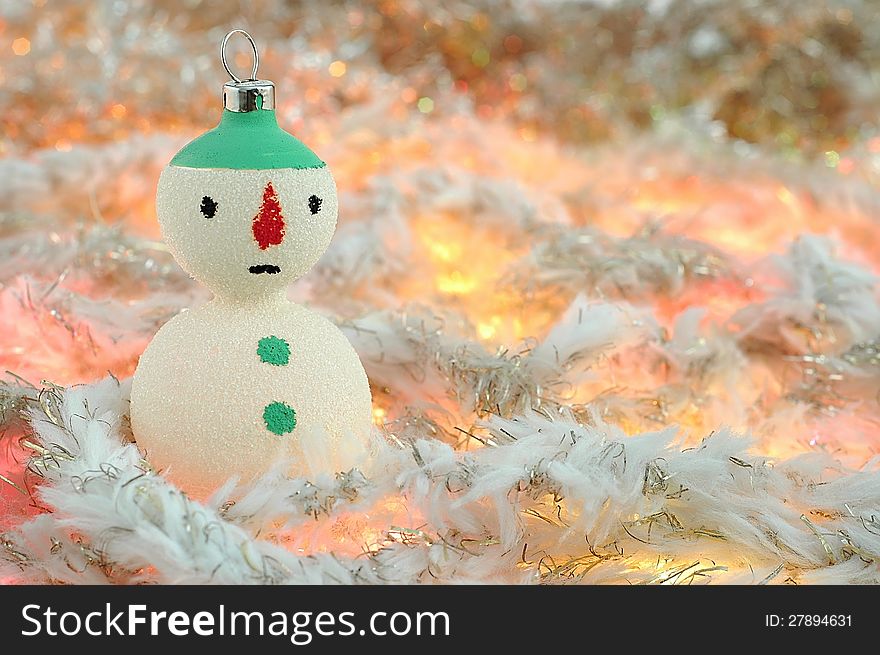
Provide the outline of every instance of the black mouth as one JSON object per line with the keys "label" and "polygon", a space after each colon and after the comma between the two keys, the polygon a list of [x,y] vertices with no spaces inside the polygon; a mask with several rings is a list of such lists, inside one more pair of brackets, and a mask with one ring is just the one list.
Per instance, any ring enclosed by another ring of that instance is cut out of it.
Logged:
{"label": "black mouth", "polygon": [[279,273],[281,270],[279,266],[268,264],[263,264],[259,265],[254,265],[249,267],[249,272],[253,274],[263,274],[261,273],[275,274]]}

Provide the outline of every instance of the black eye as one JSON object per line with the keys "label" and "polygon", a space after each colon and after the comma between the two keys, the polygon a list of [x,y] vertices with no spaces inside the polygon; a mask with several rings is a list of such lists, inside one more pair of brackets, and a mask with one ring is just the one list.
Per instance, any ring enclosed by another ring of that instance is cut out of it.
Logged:
{"label": "black eye", "polygon": [[203,215],[207,218],[213,218],[215,215],[217,209],[218,203],[208,196],[204,196],[201,201],[200,210]]}
{"label": "black eye", "polygon": [[323,200],[315,195],[311,195],[308,200],[308,203],[311,214],[316,214],[320,211]]}

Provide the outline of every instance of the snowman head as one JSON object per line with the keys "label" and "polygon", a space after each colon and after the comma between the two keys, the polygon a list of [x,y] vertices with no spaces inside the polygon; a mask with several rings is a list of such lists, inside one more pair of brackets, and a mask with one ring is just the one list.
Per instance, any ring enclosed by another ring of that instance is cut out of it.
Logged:
{"label": "snowman head", "polygon": [[338,208],[335,181],[325,164],[302,143],[278,127],[274,111],[266,109],[246,112],[224,111],[220,125],[184,147],[161,174],[157,194],[157,213],[164,240],[181,267],[221,298],[246,302],[282,292],[287,285],[307,272],[324,253],[335,230]]}

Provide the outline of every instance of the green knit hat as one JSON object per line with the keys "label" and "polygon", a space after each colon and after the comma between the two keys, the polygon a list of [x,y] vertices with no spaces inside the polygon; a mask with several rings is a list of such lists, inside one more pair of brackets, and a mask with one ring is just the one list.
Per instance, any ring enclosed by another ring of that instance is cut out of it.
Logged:
{"label": "green knit hat", "polygon": [[175,155],[169,165],[182,167],[248,170],[280,169],[284,168],[305,169],[322,168],[327,165],[302,142],[279,127],[274,109],[259,109],[255,111],[236,112],[224,109],[219,125],[212,130],[194,139]]}

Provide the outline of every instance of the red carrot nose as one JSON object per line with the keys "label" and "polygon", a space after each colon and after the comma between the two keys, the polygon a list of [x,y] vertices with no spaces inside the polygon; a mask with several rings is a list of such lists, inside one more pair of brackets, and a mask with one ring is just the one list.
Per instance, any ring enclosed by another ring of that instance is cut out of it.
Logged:
{"label": "red carrot nose", "polygon": [[273,245],[278,245],[282,243],[285,232],[285,225],[280,203],[271,182],[268,182],[264,190],[261,207],[258,213],[254,218],[252,228],[254,237],[260,248],[264,250]]}

